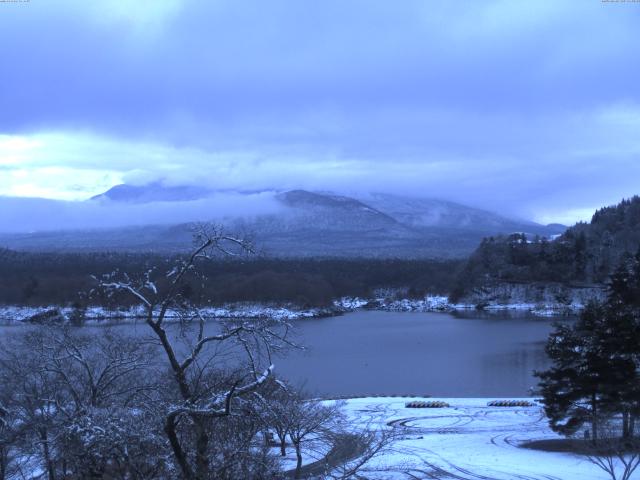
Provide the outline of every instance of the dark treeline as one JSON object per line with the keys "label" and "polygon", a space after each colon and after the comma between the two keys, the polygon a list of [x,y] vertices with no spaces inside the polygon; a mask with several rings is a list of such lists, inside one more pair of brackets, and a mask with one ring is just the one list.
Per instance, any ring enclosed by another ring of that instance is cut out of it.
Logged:
{"label": "dark treeline", "polygon": [[454,289],[454,297],[459,297],[476,287],[502,282],[528,283],[533,282],[575,284],[605,283],[625,254],[634,254],[640,246],[640,197],[636,196],[617,205],[600,209],[594,214],[590,223],[579,223],[567,230],[562,236],[552,241],[539,237],[532,237],[517,233],[507,236],[485,238],[471,257],[462,271]]}
{"label": "dark treeline", "polygon": [[[207,281],[203,283],[200,278],[193,278],[185,287],[183,294],[194,300],[202,297],[215,304],[230,302],[292,302],[302,306],[322,306],[341,296],[371,296],[376,288],[403,288],[407,296],[419,296],[427,293],[448,293],[464,261],[458,260],[351,259],[272,259],[260,257],[247,257],[240,259],[222,259],[208,263],[201,269]],[[161,273],[178,258],[151,254],[125,253],[32,253],[0,250],[0,304],[40,306],[55,304],[104,304],[115,302],[127,305],[127,299],[109,299],[96,295],[88,297],[97,277],[116,271],[126,271],[137,276],[154,267]]]}

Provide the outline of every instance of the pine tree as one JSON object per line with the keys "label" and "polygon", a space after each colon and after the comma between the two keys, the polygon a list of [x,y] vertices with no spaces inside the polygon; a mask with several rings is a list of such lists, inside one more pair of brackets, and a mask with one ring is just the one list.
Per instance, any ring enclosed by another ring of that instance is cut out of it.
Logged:
{"label": "pine tree", "polygon": [[558,325],[549,337],[546,352],[554,364],[550,369],[536,374],[539,378],[546,412],[553,430],[566,435],[574,434],[585,422],[590,422],[594,440],[597,440],[599,422],[615,415],[622,415],[622,437],[633,436],[635,419],[640,412],[640,252],[634,257],[626,256],[610,279],[607,301],[603,303],[591,303],[586,307],[578,321],[572,325]]}
{"label": "pine tree", "polygon": [[634,257],[628,254],[623,256],[620,264],[610,278],[608,289],[608,303],[610,307],[619,309],[634,310],[640,309],[640,248]]}
{"label": "pine tree", "polygon": [[601,339],[602,354],[610,359],[611,364],[610,375],[617,380],[617,389],[608,401],[612,403],[617,402],[617,409],[623,416],[623,436],[628,437],[633,435],[635,419],[640,413],[640,256],[640,249],[634,257],[628,255],[624,257],[621,263],[610,279],[606,305],[605,322],[606,329],[598,334]]}
{"label": "pine tree", "polygon": [[607,367],[597,353],[597,343],[593,338],[592,333],[601,317],[602,305],[594,303],[587,306],[578,322],[574,325],[557,325],[549,338],[545,351],[554,364],[549,370],[535,373],[541,379],[540,383],[545,411],[553,430],[564,435],[572,435],[586,423],[590,423],[594,440],[598,435],[598,419],[604,406],[602,402],[603,393],[607,390]]}

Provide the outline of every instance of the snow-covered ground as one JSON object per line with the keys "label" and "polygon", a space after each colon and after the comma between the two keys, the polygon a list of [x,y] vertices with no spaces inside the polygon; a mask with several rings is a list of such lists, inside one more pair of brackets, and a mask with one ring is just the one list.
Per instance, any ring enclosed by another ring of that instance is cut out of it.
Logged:
{"label": "snow-covered ground", "polygon": [[[302,455],[303,460],[301,465],[305,466],[311,464],[324,458],[331,448],[331,444],[314,439],[303,442]],[[297,460],[295,450],[289,440],[286,449],[286,456],[280,456],[280,447],[273,447],[270,452],[279,459],[280,466],[283,471],[288,471],[296,469]]]}
{"label": "snow-covered ground", "polygon": [[405,402],[421,398],[359,398],[346,401],[346,412],[355,425],[395,429],[400,436],[392,445],[390,452],[372,461],[364,475],[369,478],[416,479],[436,478],[498,480],[605,480],[607,475],[584,457],[568,453],[543,452],[519,447],[523,442],[560,438],[549,429],[541,407],[487,407],[491,399],[453,398],[436,398],[450,404],[450,408],[405,408]]}

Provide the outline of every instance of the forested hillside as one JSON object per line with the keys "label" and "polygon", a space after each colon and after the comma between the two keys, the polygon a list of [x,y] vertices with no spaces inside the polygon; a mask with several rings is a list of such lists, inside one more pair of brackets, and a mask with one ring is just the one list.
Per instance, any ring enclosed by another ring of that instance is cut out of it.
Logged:
{"label": "forested hillside", "polygon": [[597,210],[589,223],[578,223],[554,240],[538,237],[532,237],[517,233],[506,236],[485,238],[464,267],[457,281],[453,294],[453,298],[460,298],[475,288],[492,286],[501,283],[558,283],[569,285],[601,284],[605,282],[625,254],[635,254],[640,246],[640,197],[635,196],[616,205]]}
{"label": "forested hillside", "polygon": [[[375,288],[402,288],[408,296],[419,296],[428,293],[448,293],[463,262],[459,260],[350,259],[271,259],[260,257],[248,257],[241,260],[217,260],[204,263],[200,269],[208,280],[204,283],[197,278],[189,279],[184,293],[192,299],[207,298],[217,303],[234,302],[292,302],[302,306],[321,306],[329,304],[333,299],[344,296],[370,296]],[[95,282],[91,275],[99,276],[118,270],[140,275],[154,265],[160,273],[177,257],[155,254],[113,253],[82,254],[78,253],[52,254],[19,252],[0,249],[0,304],[42,306],[54,304],[119,302],[126,305],[127,300],[123,298],[86,298]]]}

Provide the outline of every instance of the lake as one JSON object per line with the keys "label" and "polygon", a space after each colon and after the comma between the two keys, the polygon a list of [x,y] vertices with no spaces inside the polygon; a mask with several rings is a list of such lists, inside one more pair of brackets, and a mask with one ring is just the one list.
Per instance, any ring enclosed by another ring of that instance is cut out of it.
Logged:
{"label": "lake", "polygon": [[[484,397],[527,396],[537,383],[532,371],[548,367],[543,345],[552,327],[552,320],[523,314],[469,312],[461,313],[433,313],[358,311],[339,316],[295,321],[296,341],[308,347],[303,351],[294,351],[275,361],[277,375],[304,385],[310,393],[325,396],[381,394],[404,394],[452,397]],[[146,325],[140,324],[120,324],[117,328],[139,335],[147,333]],[[25,327],[0,327],[0,332],[8,333]],[[91,330],[105,327],[83,327]]]}
{"label": "lake", "polygon": [[484,314],[477,312],[458,314],[368,311],[360,311],[337,317],[308,320],[299,323],[299,337],[308,347],[307,351],[291,353],[276,366],[278,373],[297,382],[307,379],[306,388],[322,395],[413,394],[456,397],[527,396],[538,381],[531,372],[536,369],[545,369],[549,365],[543,347],[552,328],[552,321],[528,314]]}

